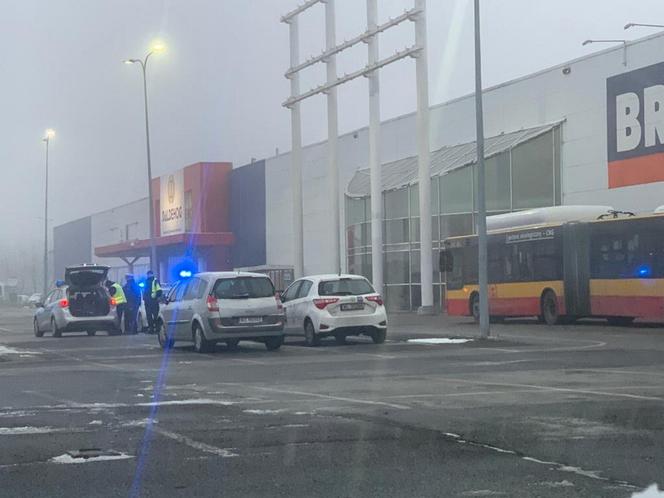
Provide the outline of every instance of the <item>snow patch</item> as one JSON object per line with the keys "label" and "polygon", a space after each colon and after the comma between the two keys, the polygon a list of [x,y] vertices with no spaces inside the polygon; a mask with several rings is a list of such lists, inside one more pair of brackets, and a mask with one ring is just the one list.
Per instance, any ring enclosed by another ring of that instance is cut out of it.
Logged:
{"label": "snow patch", "polygon": [[108,461],[130,459],[135,457],[122,453],[117,455],[108,455],[86,458],[81,457],[79,458],[75,458],[68,454],[64,454],[50,459],[50,462],[54,463],[63,464],[75,464],[96,462],[103,461]]}
{"label": "snow patch", "polygon": [[285,410],[264,409],[247,409],[242,411],[245,413],[261,415],[268,414],[274,414],[283,412]]}
{"label": "snow patch", "polygon": [[658,484],[653,484],[643,491],[632,494],[632,498],[660,498],[664,497],[664,491],[659,489]]}
{"label": "snow patch", "polygon": [[0,427],[0,436],[7,435],[15,435],[38,434],[44,434],[56,432],[61,432],[67,429],[48,427],[49,426],[41,427],[23,426],[21,427]]}
{"label": "snow patch", "polygon": [[26,357],[29,356],[42,354],[42,352],[23,350],[13,348],[6,346],[0,345],[0,356],[5,355],[18,355]]}
{"label": "snow patch", "polygon": [[88,423],[90,424],[87,425],[102,425],[102,421],[100,420],[94,420]]}
{"label": "snow patch", "polygon": [[32,416],[36,415],[36,411],[16,410],[12,410],[14,411],[10,411],[0,412],[0,417],[21,417]]}
{"label": "snow patch", "polygon": [[159,420],[155,419],[151,420],[147,418],[143,419],[137,420],[132,420],[125,422],[120,425],[123,427],[144,427],[151,423],[153,424],[157,424]]}
{"label": "snow patch", "polygon": [[549,481],[541,482],[540,485],[552,488],[574,487],[574,484],[572,482],[565,480],[561,481]]}
{"label": "snow patch", "polygon": [[461,344],[474,341],[471,339],[463,339],[441,338],[424,338],[420,339],[411,339],[407,340],[408,343],[419,344],[431,345],[446,344]]}

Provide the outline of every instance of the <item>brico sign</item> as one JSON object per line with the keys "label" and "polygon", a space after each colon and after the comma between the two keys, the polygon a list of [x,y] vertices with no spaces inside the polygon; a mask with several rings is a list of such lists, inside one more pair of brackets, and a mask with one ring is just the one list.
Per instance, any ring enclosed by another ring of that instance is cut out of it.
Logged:
{"label": "brico sign", "polygon": [[612,77],[607,79],[607,131],[609,188],[613,188],[664,181],[664,62]]}
{"label": "brico sign", "polygon": [[165,175],[160,178],[160,221],[161,235],[168,235],[181,233],[185,232],[184,204],[184,175],[182,170],[172,174]]}

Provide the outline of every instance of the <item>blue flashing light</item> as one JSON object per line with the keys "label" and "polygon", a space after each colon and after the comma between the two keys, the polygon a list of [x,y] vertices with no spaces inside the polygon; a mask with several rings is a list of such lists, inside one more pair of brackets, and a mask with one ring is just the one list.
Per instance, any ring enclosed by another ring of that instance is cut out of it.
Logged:
{"label": "blue flashing light", "polygon": [[179,276],[182,278],[188,278],[192,276],[192,271],[188,270],[182,270],[179,272]]}
{"label": "blue flashing light", "polygon": [[651,274],[651,269],[650,267],[646,265],[642,265],[637,268],[637,273],[639,277],[646,278],[650,276]]}
{"label": "blue flashing light", "polygon": [[145,286],[145,282],[141,282],[138,284],[140,288],[144,288]]}

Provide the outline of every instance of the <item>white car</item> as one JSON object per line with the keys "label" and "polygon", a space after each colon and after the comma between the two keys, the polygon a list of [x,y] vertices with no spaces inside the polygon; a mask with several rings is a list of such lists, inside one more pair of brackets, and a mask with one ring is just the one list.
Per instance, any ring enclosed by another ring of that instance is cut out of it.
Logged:
{"label": "white car", "polygon": [[307,345],[314,346],[319,344],[320,338],[334,336],[341,345],[349,335],[369,335],[377,345],[385,341],[387,330],[387,316],[382,297],[376,293],[371,283],[362,276],[346,274],[337,275],[333,274],[308,276],[295,281],[287,288],[281,296],[286,316],[286,335],[304,335]]}

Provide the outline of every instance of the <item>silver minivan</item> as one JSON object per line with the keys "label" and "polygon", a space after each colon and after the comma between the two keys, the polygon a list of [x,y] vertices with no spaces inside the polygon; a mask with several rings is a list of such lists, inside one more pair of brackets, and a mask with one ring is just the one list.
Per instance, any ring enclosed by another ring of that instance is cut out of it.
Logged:
{"label": "silver minivan", "polygon": [[235,348],[241,340],[263,342],[268,350],[275,350],[281,347],[284,337],[284,318],[283,307],[275,292],[272,281],[266,275],[246,272],[204,272],[178,282],[170,289],[160,309],[158,340],[163,349],[171,348],[176,341],[194,342],[194,349],[198,352],[210,352],[216,343],[224,342],[229,348]]}

